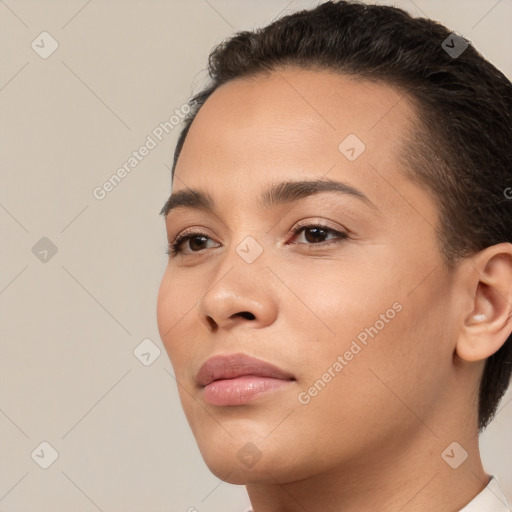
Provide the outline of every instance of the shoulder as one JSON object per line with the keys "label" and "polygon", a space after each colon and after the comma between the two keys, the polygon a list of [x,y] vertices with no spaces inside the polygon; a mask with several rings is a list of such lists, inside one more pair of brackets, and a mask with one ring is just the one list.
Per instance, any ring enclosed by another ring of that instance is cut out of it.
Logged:
{"label": "shoulder", "polygon": [[462,509],[458,512],[511,512],[512,510],[502,489],[498,481],[498,478],[492,474],[487,486],[469,503]]}

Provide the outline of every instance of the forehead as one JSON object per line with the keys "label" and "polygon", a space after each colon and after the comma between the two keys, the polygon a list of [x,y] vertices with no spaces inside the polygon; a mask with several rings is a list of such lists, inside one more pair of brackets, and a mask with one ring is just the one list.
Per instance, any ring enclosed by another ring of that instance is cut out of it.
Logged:
{"label": "forehead", "polygon": [[[293,67],[279,68],[270,74],[232,80],[219,87],[208,99],[200,110],[189,132],[188,140],[200,135],[202,144],[225,142],[226,134],[230,136],[231,146],[245,148],[249,145],[253,147],[259,143],[267,149],[279,148],[280,144],[295,144],[297,150],[309,143],[322,141],[335,143],[349,133],[355,134],[368,145],[376,147],[375,142],[385,142],[396,141],[407,129],[407,122],[416,117],[408,96],[402,91],[384,83],[370,82],[359,77],[344,75],[327,70],[309,70]],[[223,143],[218,149],[232,149]],[[258,129],[258,137],[253,136]],[[254,137],[248,140],[247,135]]]}
{"label": "forehead", "polygon": [[310,178],[339,180],[361,189],[376,205],[399,207],[408,215],[410,207],[400,203],[396,194],[409,197],[409,201],[430,202],[425,193],[403,177],[397,156],[416,116],[409,98],[400,90],[386,84],[373,82],[324,70],[307,70],[288,66],[268,74],[229,81],[218,88],[203,105],[191,126],[176,167],[173,191],[188,188],[200,189],[229,202],[236,190],[237,197],[267,188],[269,183]]}

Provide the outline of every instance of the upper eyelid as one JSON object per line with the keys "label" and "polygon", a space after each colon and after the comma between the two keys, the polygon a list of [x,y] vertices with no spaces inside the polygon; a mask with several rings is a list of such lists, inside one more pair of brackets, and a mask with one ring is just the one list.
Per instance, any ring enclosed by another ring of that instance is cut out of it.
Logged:
{"label": "upper eyelid", "polygon": [[316,220],[308,219],[303,221],[299,221],[290,231],[292,232],[298,229],[305,227],[310,227],[319,226],[336,231],[340,231],[350,233],[351,230],[340,224],[337,226],[330,225],[334,221],[320,220]]}
{"label": "upper eyelid", "polygon": [[[351,234],[351,230],[347,228],[343,225],[337,226],[333,226],[329,224],[334,221],[321,220],[317,220],[316,221],[314,217],[306,220],[299,221],[288,231],[291,232],[304,227],[317,226],[321,226],[327,229],[331,229],[335,231],[343,231]],[[210,231],[208,228],[191,226],[183,229],[179,231],[173,236],[168,238],[174,240],[184,234],[200,234],[204,233],[211,238],[213,238],[205,232]],[[275,224],[271,229],[265,232],[266,235],[275,228]],[[231,234],[232,230],[228,227]]]}

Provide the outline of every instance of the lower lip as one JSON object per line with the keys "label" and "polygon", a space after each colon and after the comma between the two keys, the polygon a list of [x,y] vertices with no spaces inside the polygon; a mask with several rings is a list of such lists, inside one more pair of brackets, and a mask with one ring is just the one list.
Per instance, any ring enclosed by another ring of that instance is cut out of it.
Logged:
{"label": "lower lip", "polygon": [[260,377],[252,375],[247,375],[232,379],[216,380],[205,386],[203,390],[203,397],[206,402],[212,405],[219,406],[230,406],[243,405],[258,396],[279,390],[283,388],[292,381],[266,377]]}

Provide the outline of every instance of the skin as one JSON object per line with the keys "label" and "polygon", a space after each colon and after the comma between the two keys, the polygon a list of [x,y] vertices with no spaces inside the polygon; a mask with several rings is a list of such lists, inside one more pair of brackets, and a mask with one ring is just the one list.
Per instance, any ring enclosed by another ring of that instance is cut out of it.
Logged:
{"label": "skin", "polygon": [[[159,332],[175,371],[181,403],[207,467],[220,479],[246,486],[255,512],[317,511],[459,511],[487,485],[489,478],[481,466],[477,433],[476,392],[486,358],[501,347],[512,330],[512,244],[493,245],[452,269],[444,266],[434,234],[439,214],[430,193],[405,178],[396,155],[416,113],[404,94],[385,84],[374,84],[323,70],[305,70],[287,66],[265,76],[230,81],[216,90],[203,106],[191,128],[176,167],[172,192],[191,188],[210,193],[215,203],[215,213],[178,207],[165,218],[169,243],[187,227],[205,231],[211,240],[184,242],[182,255],[170,257],[158,294],[157,315]],[[296,380],[278,392],[267,394],[242,406],[220,407],[205,403],[194,381],[198,368],[214,354],[242,353],[258,357],[292,373]],[[270,184],[301,179],[330,179],[344,182],[363,191],[376,208],[353,196],[325,192],[264,210],[257,199]],[[367,344],[308,404],[299,403],[298,394],[309,389],[349,348],[360,332],[373,325],[396,302],[403,307]],[[295,235],[291,232],[302,221],[349,232],[349,238],[327,246],[320,242],[339,238],[328,232],[320,239],[307,230]],[[350,134],[355,134],[367,146],[357,159],[349,161],[337,147]],[[457,469],[452,469],[440,455],[455,440],[469,455]],[[238,255],[236,247],[250,235],[264,251],[250,264]],[[249,441],[262,457],[249,468],[236,455]]]}

